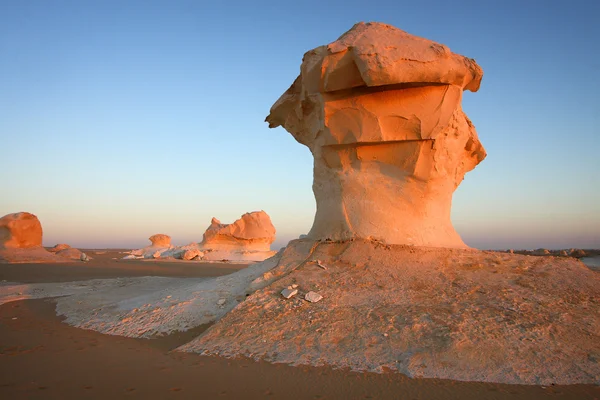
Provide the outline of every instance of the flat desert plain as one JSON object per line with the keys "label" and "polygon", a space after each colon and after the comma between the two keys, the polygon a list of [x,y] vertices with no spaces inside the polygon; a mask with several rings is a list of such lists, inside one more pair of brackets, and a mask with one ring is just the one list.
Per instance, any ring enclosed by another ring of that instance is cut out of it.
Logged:
{"label": "flat desert plain", "polygon": [[[399,373],[361,373],[324,367],[294,367],[242,358],[232,359],[171,351],[202,333],[209,326],[201,326],[189,331],[153,339],[136,339],[105,335],[92,331],[75,328],[61,322],[61,317],[56,316],[52,299],[15,301],[0,306],[0,399],[120,399],[185,399],[190,398],[213,399],[427,399],[600,399],[600,387],[591,385],[551,386],[545,387],[456,381],[433,379],[411,379]],[[211,277],[225,275],[246,267],[242,264],[119,260],[124,254],[114,250],[82,250],[94,259],[88,263],[44,264],[0,264],[0,280],[7,282],[37,283],[42,282],[66,282],[93,279],[148,276],[188,277]]]}

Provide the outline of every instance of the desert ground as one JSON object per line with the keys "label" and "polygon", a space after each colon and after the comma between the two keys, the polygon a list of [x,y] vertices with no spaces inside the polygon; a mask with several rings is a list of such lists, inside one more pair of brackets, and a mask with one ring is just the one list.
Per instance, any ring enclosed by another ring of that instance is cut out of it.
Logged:
{"label": "desert ground", "polygon": [[[600,387],[591,385],[548,386],[514,385],[430,379],[411,379],[397,372],[366,373],[326,367],[292,366],[242,358],[233,359],[170,351],[188,342],[208,328],[206,324],[186,332],[150,339],[138,339],[107,335],[66,325],[55,313],[55,305],[52,299],[14,301],[0,306],[0,397],[15,399],[53,399],[76,398],[94,399],[119,398],[243,398],[320,399],[343,398],[347,399],[390,398],[423,399],[595,399],[600,398]],[[45,282],[66,282],[102,278],[154,276],[177,277],[211,277],[230,274],[247,266],[242,264],[206,263],[180,261],[120,260],[121,251],[86,249],[93,261],[86,263],[44,264],[0,264],[0,280],[7,282],[40,283]]]}

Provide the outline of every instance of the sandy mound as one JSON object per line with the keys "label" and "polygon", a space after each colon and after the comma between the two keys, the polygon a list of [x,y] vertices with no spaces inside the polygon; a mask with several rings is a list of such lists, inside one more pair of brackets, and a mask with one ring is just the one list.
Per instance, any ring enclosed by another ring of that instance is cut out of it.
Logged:
{"label": "sandy mound", "polygon": [[[242,355],[291,364],[331,365],[359,370],[380,371],[384,368],[397,370],[410,376],[473,381],[536,384],[600,383],[600,276],[575,260],[550,257],[532,257],[479,251],[387,246],[359,240],[353,242],[320,244],[309,258],[288,275],[252,295],[196,340],[184,346],[180,350],[233,356]],[[298,285],[299,293],[288,301],[279,292],[293,284]],[[310,303],[303,299],[307,291],[315,291],[324,297],[319,303]],[[309,260],[328,260],[322,263],[326,270]],[[294,241],[289,246],[302,246],[301,241]]]}

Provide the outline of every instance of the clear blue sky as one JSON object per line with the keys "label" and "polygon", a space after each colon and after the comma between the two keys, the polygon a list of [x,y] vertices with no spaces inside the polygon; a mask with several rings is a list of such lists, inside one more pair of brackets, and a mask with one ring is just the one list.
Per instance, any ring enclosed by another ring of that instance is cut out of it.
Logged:
{"label": "clear blue sky", "polygon": [[179,244],[200,240],[212,216],[230,223],[246,211],[265,209],[278,229],[277,247],[311,228],[315,207],[312,191],[312,156],[281,128],[269,130],[263,121],[271,106],[296,78],[303,54],[314,47],[331,42],[358,21],[380,21],[449,46],[452,51],[474,58],[486,72],[479,93],[466,92],[463,104],[489,154],[487,159],[468,175],[455,194],[452,217],[456,228],[469,245],[481,248],[600,247],[600,1],[350,1],[98,1],[0,1],[0,215],[21,211],[33,212],[42,221],[46,246],[62,242],[81,247],[135,247],[145,245],[150,234],[167,233]]}

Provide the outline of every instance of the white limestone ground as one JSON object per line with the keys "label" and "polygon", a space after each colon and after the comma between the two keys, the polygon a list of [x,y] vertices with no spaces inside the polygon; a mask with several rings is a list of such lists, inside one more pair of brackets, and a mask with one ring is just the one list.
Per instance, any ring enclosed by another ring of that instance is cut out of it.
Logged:
{"label": "white limestone ground", "polygon": [[[386,246],[373,242],[358,240],[344,243],[321,243],[305,262],[280,279],[254,294],[192,342],[182,346],[179,350],[232,357],[243,356],[290,364],[329,365],[363,371],[395,370],[412,377],[527,384],[548,384],[600,383],[600,275],[573,258],[537,257],[471,250]],[[281,290],[298,284],[299,295],[285,300]],[[308,303],[303,297],[312,290],[323,296],[319,303]],[[325,260],[327,269],[319,268],[316,260]],[[294,241],[288,247],[298,246],[300,241]]]}
{"label": "white limestone ground", "polygon": [[64,283],[48,283],[30,284],[4,283],[0,284],[0,305],[11,301],[40,298],[57,297],[57,314],[65,316],[68,324],[82,328],[94,330],[107,334],[135,337],[149,337],[185,330],[217,320],[246,298],[246,294],[265,286],[279,275],[278,269],[283,268],[278,263],[283,254],[287,254],[287,259],[294,260],[293,250],[286,252],[282,251],[270,259],[230,275],[213,278],[169,278],[157,277],[102,279]]}
{"label": "white limestone ground", "polygon": [[[128,278],[52,284],[0,285],[0,303],[27,298],[57,297],[57,311],[71,325],[108,334],[148,338],[218,321],[202,335],[178,349],[182,351],[217,354],[228,357],[243,356],[290,364],[325,365],[368,371],[396,370],[409,376],[524,384],[547,384],[600,383],[600,275],[576,260],[568,258],[527,256],[471,250],[420,248],[360,240],[341,242],[315,242],[306,239],[293,241],[273,258],[227,276],[207,279],[155,278]],[[299,293],[289,300],[280,295],[283,288],[296,286]],[[324,296],[317,304],[303,299],[310,290]]]}

